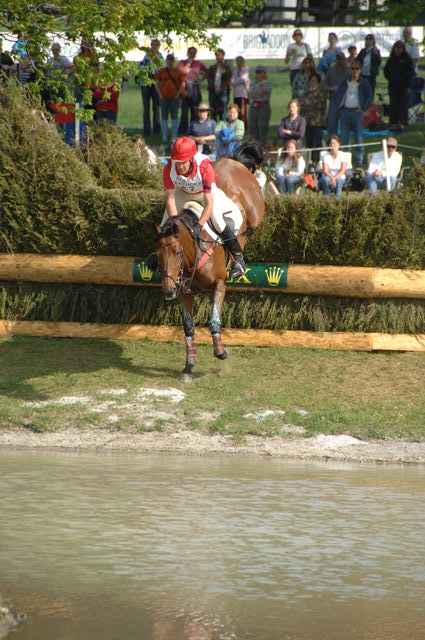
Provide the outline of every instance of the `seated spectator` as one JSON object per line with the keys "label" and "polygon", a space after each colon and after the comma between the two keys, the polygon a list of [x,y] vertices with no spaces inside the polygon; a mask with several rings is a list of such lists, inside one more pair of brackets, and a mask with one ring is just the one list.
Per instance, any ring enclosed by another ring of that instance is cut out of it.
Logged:
{"label": "seated spectator", "polygon": [[196,110],[197,112],[197,118],[191,121],[189,128],[188,135],[194,139],[198,147],[198,151],[208,155],[212,153],[212,144],[215,140],[215,133],[216,121],[210,118],[210,108],[207,102],[200,102]]}
{"label": "seated spectator", "polygon": [[302,140],[305,134],[306,121],[300,114],[300,104],[297,100],[292,99],[288,104],[289,115],[282,119],[278,127],[278,135],[279,141],[282,141],[284,146],[289,140],[293,139],[297,142],[297,147],[301,147]]}
{"label": "seated spectator", "polygon": [[302,62],[302,70],[295,75],[294,81],[292,87],[292,98],[299,100],[305,93],[309,87],[309,81],[311,76],[315,71],[315,66],[314,59],[308,55]]}
{"label": "seated spectator", "polygon": [[325,74],[336,62],[336,56],[338,52],[343,53],[342,48],[337,45],[338,37],[336,33],[330,32],[328,38],[329,46],[323,52],[317,68],[320,71]]}
{"label": "seated spectator", "polygon": [[324,154],[323,159],[322,175],[319,181],[319,184],[324,196],[328,196],[333,191],[336,196],[340,196],[346,179],[346,171],[347,165],[345,153],[340,150],[340,140],[338,136],[333,135],[326,141],[331,150]]}
{"label": "seated spectator", "polygon": [[227,107],[227,116],[226,120],[220,121],[215,128],[216,150],[217,158],[231,155],[244,135],[245,131],[245,127],[243,121],[239,119],[239,108],[237,104],[233,103]]}
{"label": "seated spectator", "polygon": [[361,77],[368,81],[370,85],[372,94],[372,100],[374,99],[376,80],[376,78],[379,73],[379,68],[381,64],[381,54],[376,45],[375,35],[371,34],[367,34],[365,38],[365,47],[358,53],[357,60],[362,64]]}
{"label": "seated spectator", "polygon": [[233,89],[234,103],[239,106],[239,117],[244,123],[246,129],[247,127],[247,112],[249,92],[250,85],[249,68],[245,63],[243,56],[237,56],[235,60],[236,64],[235,68],[233,69],[231,83]]}
{"label": "seated spectator", "polygon": [[402,158],[401,154],[396,151],[398,141],[394,138],[390,136],[387,140],[387,148],[388,152],[387,167],[385,166],[384,151],[377,152],[373,154],[368,167],[366,175],[366,185],[371,194],[375,194],[379,187],[387,188],[387,169],[390,180],[390,187],[389,191],[392,191],[396,185],[398,176],[401,170]]}
{"label": "seated spectator", "polygon": [[285,145],[284,149],[278,158],[275,166],[277,183],[280,193],[292,193],[297,186],[304,182],[305,159],[297,149],[297,145],[295,140],[289,140]]}
{"label": "seated spectator", "polygon": [[327,90],[321,82],[321,77],[319,73],[313,73],[310,78],[308,91],[304,95],[301,104],[302,113],[306,121],[305,142],[307,148],[314,149],[311,154],[313,162],[318,162],[320,155],[320,151],[317,147],[322,147],[322,132],[326,124],[327,102]]}
{"label": "seated spectator", "polygon": [[249,99],[248,130],[249,134],[266,146],[269,124],[271,115],[270,98],[272,90],[272,84],[267,75],[266,67],[260,66],[255,69],[255,79],[250,88],[249,95]]}

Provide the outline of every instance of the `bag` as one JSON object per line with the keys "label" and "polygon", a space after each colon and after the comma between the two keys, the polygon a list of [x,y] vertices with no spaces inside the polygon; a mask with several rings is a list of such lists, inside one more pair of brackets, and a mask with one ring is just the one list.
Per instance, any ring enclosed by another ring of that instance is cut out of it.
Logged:
{"label": "bag", "polygon": [[315,191],[319,190],[318,189],[315,177],[315,175],[311,173],[308,173],[304,175],[304,182],[308,189]]}
{"label": "bag", "polygon": [[372,104],[369,109],[364,112],[362,121],[363,127],[370,129],[372,124],[376,123],[380,123],[382,121],[381,114],[379,113],[375,104]]}
{"label": "bag", "polygon": [[346,182],[346,188],[350,191],[359,192],[364,190],[366,186],[364,175],[362,170],[354,169],[351,174],[348,178]]}

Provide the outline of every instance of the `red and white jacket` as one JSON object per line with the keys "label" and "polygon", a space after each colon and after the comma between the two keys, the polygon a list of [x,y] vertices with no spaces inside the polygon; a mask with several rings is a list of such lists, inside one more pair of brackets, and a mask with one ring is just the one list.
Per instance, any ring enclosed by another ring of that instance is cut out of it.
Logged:
{"label": "red and white jacket", "polygon": [[166,190],[179,189],[185,193],[194,195],[206,192],[211,192],[216,187],[216,175],[210,159],[205,155],[201,153],[196,153],[192,161],[192,165],[188,174],[184,175],[178,173],[176,165],[176,161],[170,159],[165,167],[163,171],[163,183]]}

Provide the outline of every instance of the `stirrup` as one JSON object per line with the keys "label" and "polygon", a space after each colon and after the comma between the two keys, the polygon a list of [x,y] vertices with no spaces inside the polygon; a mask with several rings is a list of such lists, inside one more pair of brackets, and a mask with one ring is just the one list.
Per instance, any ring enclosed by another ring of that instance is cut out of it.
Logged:
{"label": "stirrup", "polygon": [[233,265],[231,270],[230,273],[230,278],[234,279],[235,278],[244,275],[246,270],[245,265],[243,259],[234,259]]}

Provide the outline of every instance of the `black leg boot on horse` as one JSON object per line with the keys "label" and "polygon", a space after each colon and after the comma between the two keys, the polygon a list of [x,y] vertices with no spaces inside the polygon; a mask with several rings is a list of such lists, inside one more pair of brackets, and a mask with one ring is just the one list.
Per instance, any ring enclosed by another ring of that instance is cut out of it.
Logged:
{"label": "black leg boot on horse", "polygon": [[230,272],[230,278],[235,278],[240,276],[245,273],[245,263],[242,249],[238,240],[236,236],[232,230],[227,226],[226,226],[220,234],[220,236],[231,254],[234,260],[232,268]]}

